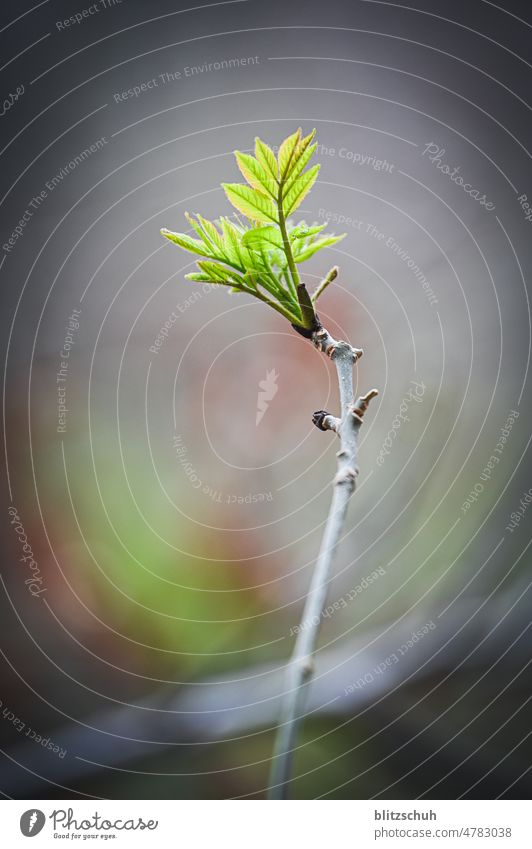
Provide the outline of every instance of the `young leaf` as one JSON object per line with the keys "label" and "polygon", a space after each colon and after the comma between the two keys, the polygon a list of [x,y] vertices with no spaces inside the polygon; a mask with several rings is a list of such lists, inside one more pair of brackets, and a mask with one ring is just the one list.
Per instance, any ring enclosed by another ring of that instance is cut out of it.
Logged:
{"label": "young leaf", "polygon": [[300,224],[290,229],[289,230],[289,237],[291,242],[301,239],[307,238],[319,233],[328,225],[326,224],[308,226],[305,222],[301,222]]}
{"label": "young leaf", "polygon": [[235,285],[232,282],[225,280],[214,278],[213,276],[206,274],[192,272],[185,275],[185,279],[197,282],[208,283],[215,285],[224,285],[232,287]]}
{"label": "young leaf", "polygon": [[230,269],[226,268],[222,265],[215,262],[201,260],[197,262],[197,264],[201,271],[209,276],[212,282],[219,282],[233,286],[241,284],[244,282],[243,278],[237,273]]}
{"label": "young leaf", "polygon": [[201,216],[202,215],[197,214],[196,218],[206,237],[213,247],[213,252],[223,257],[224,255],[224,246],[222,236],[217,230],[214,224]]}
{"label": "young leaf", "polygon": [[294,212],[311,189],[316,180],[320,169],[320,165],[316,165],[311,168],[299,176],[295,181],[291,189],[283,201],[283,209],[285,217],[287,217]]}
{"label": "young leaf", "polygon": [[236,151],[234,153],[239,168],[243,176],[251,186],[262,194],[275,198],[276,196],[276,181],[266,172],[261,164],[253,157],[247,154]]}
{"label": "young leaf", "polygon": [[211,279],[226,282],[230,282],[229,279],[230,274],[228,270],[220,264],[208,261],[203,261],[199,260],[197,264],[200,269],[206,274],[210,275]]}
{"label": "young leaf", "polygon": [[301,157],[308,147],[314,138],[316,133],[314,128],[309,135],[301,139],[298,145],[296,153],[296,161]]}
{"label": "young leaf", "polygon": [[304,138],[299,130],[281,143],[277,160],[270,147],[257,138],[255,145],[255,157],[236,151],[236,160],[247,184],[222,184],[228,199],[245,218],[242,222],[236,213],[232,214],[235,221],[223,216],[214,223],[200,216],[186,216],[199,239],[164,229],[162,234],[182,248],[205,258],[197,261],[198,271],[186,275],[187,279],[224,285],[232,291],[249,293],[269,305],[290,320],[294,327],[311,331],[319,326],[310,297],[304,285],[300,283],[296,266],[322,248],[337,243],[342,237],[321,234],[327,224],[309,226],[303,221],[294,226],[288,226],[287,218],[301,203],[317,179],[319,165],[306,169],[315,150],[314,131]]}
{"label": "young leaf", "polygon": [[329,235],[331,236],[325,236],[307,245],[302,246],[299,252],[294,252],[294,259],[296,263],[300,263],[308,259],[321,249],[332,245],[342,240],[346,234],[343,234],[339,236]]}
{"label": "young leaf", "polygon": [[280,283],[274,267],[281,268],[287,265],[284,253],[282,250],[274,247],[269,250],[267,245],[263,243],[259,246],[258,250],[263,266],[263,278],[265,281],[265,285],[273,291],[284,291]]}
{"label": "young leaf", "polygon": [[263,142],[257,137],[255,140],[255,154],[256,158],[270,178],[274,181],[275,184],[278,184],[278,165],[274,154],[270,147]]}
{"label": "young leaf", "polygon": [[299,143],[301,140],[301,129],[299,128],[296,132],[285,139],[280,146],[278,154],[279,173],[281,180],[285,180],[294,164],[294,156]]}
{"label": "young leaf", "polygon": [[242,251],[241,246],[242,237],[237,228],[227,218],[223,217],[220,220],[220,226],[222,231],[225,253],[232,263],[239,266],[243,271],[245,266],[245,252]]}
{"label": "young leaf", "polygon": [[242,244],[250,248],[259,248],[262,244],[266,243],[282,249],[283,241],[278,227],[272,226],[263,226],[265,227],[253,228],[247,231],[242,238]]}
{"label": "young leaf", "polygon": [[211,241],[197,220],[187,212],[185,212],[185,216],[190,224],[199,236],[205,246],[206,250],[201,251],[204,255],[211,256],[213,255],[213,245]]}
{"label": "young leaf", "polygon": [[240,184],[229,184],[223,183],[222,186],[229,200],[235,208],[252,220],[268,224],[277,222],[277,210],[271,199],[260,194],[247,186]]}
{"label": "young leaf", "polygon": [[192,227],[196,230],[202,241],[190,240],[190,242],[196,244],[194,251],[199,254],[208,258],[220,260],[241,269],[242,265],[240,258],[233,248],[232,244],[225,236],[224,231],[218,232],[215,225],[211,222],[199,215],[195,219],[187,213],[185,213],[188,220]]}
{"label": "young leaf", "polygon": [[315,151],[317,144],[313,144],[308,146],[301,156],[296,160],[294,167],[290,171],[283,194],[285,196],[291,191],[296,181],[298,176],[306,166]]}
{"label": "young leaf", "polygon": [[258,278],[257,272],[249,270],[244,275],[245,282],[247,286],[253,289],[257,289]]}
{"label": "young leaf", "polygon": [[163,236],[184,249],[196,254],[207,255],[205,251],[205,246],[202,241],[192,238],[185,234],[180,233],[176,233],[163,227],[160,231]]}
{"label": "young leaf", "polygon": [[[185,279],[197,282],[213,282],[211,277],[204,273],[194,272],[190,272],[185,275]],[[220,281],[215,281],[218,282]]]}

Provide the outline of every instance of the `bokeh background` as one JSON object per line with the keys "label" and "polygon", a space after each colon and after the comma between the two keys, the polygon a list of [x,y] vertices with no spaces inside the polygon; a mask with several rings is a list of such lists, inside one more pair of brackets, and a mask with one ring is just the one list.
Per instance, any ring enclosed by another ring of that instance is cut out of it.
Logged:
{"label": "bokeh background", "polygon": [[[312,411],[339,406],[332,366],[275,313],[257,302],[183,280],[194,260],[160,238],[159,228],[186,229],[185,210],[214,218],[231,210],[218,184],[239,179],[231,151],[251,148],[256,134],[273,145],[298,127],[317,130],[322,173],[300,216],[348,236],[302,268],[310,288],[336,263],[342,273],[320,302],[320,316],[334,334],[366,350],[356,370],[357,388],[381,390],[364,423],[358,487],[337,556],[292,791],[295,798],[521,798],[530,794],[530,529],[532,486],[529,459],[531,227],[530,104],[532,18],[526,2],[430,2],[232,0],[191,6],[168,1],[12,2],[2,3],[2,232],[3,472],[0,736],[0,792],[13,798],[263,798],[283,680],[328,508],[337,446],[311,424]],[[257,425],[257,403],[265,379],[273,396]]]}

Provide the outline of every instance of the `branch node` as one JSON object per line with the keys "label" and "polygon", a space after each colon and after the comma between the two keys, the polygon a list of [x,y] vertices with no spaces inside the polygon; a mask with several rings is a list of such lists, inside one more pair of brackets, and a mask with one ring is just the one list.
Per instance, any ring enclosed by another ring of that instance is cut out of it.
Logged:
{"label": "branch node", "polygon": [[363,349],[355,348],[348,343],[341,340],[336,342],[333,339],[333,343],[328,346],[325,352],[329,357],[333,358],[335,356],[350,354],[354,365],[363,354]]}
{"label": "branch node", "polygon": [[358,398],[351,410],[353,416],[360,424],[372,398],[376,397],[379,394],[377,389],[372,389],[365,395]]}
{"label": "branch node", "polygon": [[313,424],[319,429],[323,431],[327,430],[323,423],[326,416],[331,415],[326,411],[320,410],[313,413],[312,418]]}
{"label": "branch node", "polygon": [[338,434],[340,425],[340,420],[326,411],[321,410],[315,412],[312,417],[313,424],[323,431],[331,430]]}
{"label": "branch node", "polygon": [[332,339],[331,338],[327,330],[322,326],[316,331],[312,333],[311,338],[316,348],[324,352],[326,351],[328,340]]}
{"label": "branch node", "polygon": [[[317,332],[320,332],[314,329],[306,328],[300,325],[292,323],[291,325],[294,330],[302,336],[307,339],[313,340]],[[319,316],[315,313],[316,320],[319,322]],[[313,343],[316,344],[316,342]]]}
{"label": "branch node", "polygon": [[358,469],[354,469],[350,467],[347,467],[336,474],[335,479],[334,477],[333,485],[341,485],[346,484],[351,485],[355,483],[356,477],[358,473]]}
{"label": "branch node", "polygon": [[304,682],[305,681],[309,680],[312,676],[314,672],[314,662],[311,656],[307,655],[303,660],[301,664],[301,674]]}
{"label": "branch node", "polygon": [[302,317],[303,328],[308,330],[312,333],[319,331],[322,325],[314,310],[314,306],[304,283],[300,283],[297,287],[297,296]]}

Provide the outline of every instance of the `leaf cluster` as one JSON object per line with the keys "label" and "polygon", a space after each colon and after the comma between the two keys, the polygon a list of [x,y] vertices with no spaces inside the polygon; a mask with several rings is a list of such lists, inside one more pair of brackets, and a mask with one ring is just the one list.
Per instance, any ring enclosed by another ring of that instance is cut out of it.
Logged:
{"label": "leaf cluster", "polygon": [[185,216],[196,236],[161,229],[161,234],[180,247],[202,257],[197,263],[198,270],[186,275],[187,279],[228,286],[232,291],[248,293],[267,303],[299,327],[308,328],[312,326],[313,310],[309,296],[299,278],[298,265],[312,257],[317,251],[337,243],[344,236],[322,233],[327,224],[307,225],[304,221],[294,224],[288,219],[298,208],[316,181],[320,168],[318,164],[308,167],[317,145],[313,142],[315,131],[304,137],[299,129],[281,143],[276,157],[271,148],[257,137],[255,144],[255,156],[235,150],[236,161],[246,183],[222,183],[225,194],[237,211],[232,218],[225,216],[212,223],[198,214]]}

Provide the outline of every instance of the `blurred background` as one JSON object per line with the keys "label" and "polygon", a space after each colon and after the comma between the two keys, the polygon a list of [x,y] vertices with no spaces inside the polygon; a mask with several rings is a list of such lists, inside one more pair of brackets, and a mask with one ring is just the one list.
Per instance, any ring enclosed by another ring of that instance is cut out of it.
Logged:
{"label": "blurred background", "polygon": [[212,218],[231,212],[219,182],[239,180],[232,151],[251,149],[256,134],[273,146],[298,127],[317,130],[320,179],[299,216],[348,237],[301,267],[311,289],[334,263],[341,273],[320,301],[320,316],[331,332],[366,351],[356,370],[357,390],[380,389],[364,421],[358,484],[335,563],[291,795],[297,798],[523,798],[530,794],[530,528],[532,485],[529,460],[531,167],[530,162],[530,11],[527,4],[430,0],[413,6],[372,0],[280,3],[237,0],[186,7],[169,1],[22,2],[2,6],[2,216],[3,484],[0,716],[0,792],[11,798],[263,798],[283,682],[328,509],[337,444],[311,424],[313,410],[339,408],[332,365],[278,315],[257,302],[183,280],[194,259],[160,237],[160,227],[186,231],[185,210]]}

